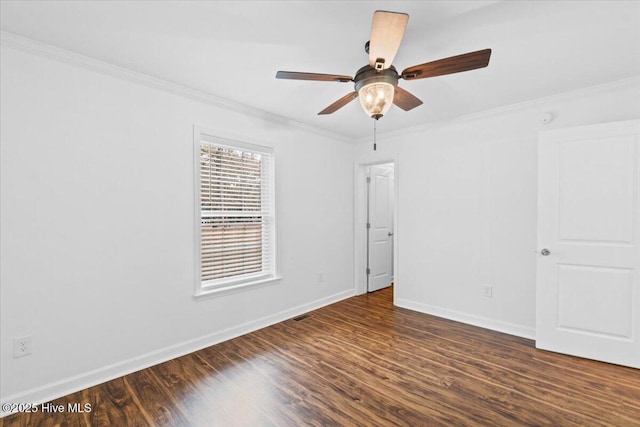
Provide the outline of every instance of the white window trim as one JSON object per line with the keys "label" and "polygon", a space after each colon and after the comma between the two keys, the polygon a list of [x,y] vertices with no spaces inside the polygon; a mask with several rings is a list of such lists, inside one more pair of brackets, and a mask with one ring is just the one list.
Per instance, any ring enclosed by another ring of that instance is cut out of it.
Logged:
{"label": "white window trim", "polygon": [[[198,126],[194,126],[193,140],[194,154],[194,220],[195,242],[194,246],[195,260],[195,299],[198,300],[235,293],[278,283],[281,279],[278,273],[277,241],[275,199],[275,162],[273,148],[251,142],[242,142],[233,137],[223,135],[219,132],[210,131]],[[272,257],[273,269],[273,274],[260,272],[252,276],[248,276],[238,279],[231,278],[227,280],[222,280],[208,286],[201,283],[201,232],[200,169],[200,146],[202,141],[207,141],[219,146],[265,153],[270,155],[269,180],[272,186],[271,209],[272,216],[271,245],[270,252]]]}

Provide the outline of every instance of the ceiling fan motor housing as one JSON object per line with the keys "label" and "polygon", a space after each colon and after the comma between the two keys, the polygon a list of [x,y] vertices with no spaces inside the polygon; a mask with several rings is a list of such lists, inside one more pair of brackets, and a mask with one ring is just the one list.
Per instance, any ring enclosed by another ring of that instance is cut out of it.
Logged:
{"label": "ceiling fan motor housing", "polygon": [[369,65],[366,65],[357,71],[354,78],[355,86],[355,90],[358,91],[364,86],[374,83],[383,82],[392,84],[394,87],[397,86],[399,76],[394,66],[387,69],[381,70],[377,70]]}

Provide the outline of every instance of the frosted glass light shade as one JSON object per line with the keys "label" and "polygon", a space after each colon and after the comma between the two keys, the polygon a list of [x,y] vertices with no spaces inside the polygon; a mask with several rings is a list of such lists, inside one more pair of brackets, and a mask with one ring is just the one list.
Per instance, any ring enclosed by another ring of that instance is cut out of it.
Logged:
{"label": "frosted glass light shade", "polygon": [[393,84],[385,82],[377,82],[366,85],[359,89],[358,96],[363,110],[372,118],[378,119],[384,115],[389,109],[392,104],[395,90]]}

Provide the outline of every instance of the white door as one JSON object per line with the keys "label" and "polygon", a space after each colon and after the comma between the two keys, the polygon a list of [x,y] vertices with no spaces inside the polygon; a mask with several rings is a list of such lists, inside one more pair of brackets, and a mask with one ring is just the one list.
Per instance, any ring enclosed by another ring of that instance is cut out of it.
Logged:
{"label": "white door", "polygon": [[541,132],[539,140],[538,236],[536,318],[536,346],[542,349],[640,368],[640,119],[606,124]]}
{"label": "white door", "polygon": [[392,165],[384,166],[371,166],[369,178],[369,200],[368,209],[369,215],[368,224],[368,291],[370,292],[390,286],[392,282],[392,252],[393,230],[393,172]]}

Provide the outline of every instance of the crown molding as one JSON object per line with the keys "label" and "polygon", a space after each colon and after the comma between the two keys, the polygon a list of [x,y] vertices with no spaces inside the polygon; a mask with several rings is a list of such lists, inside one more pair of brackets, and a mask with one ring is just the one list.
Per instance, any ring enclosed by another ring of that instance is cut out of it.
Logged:
{"label": "crown molding", "polygon": [[[306,132],[352,144],[370,143],[370,136],[355,138],[327,130],[237,102],[233,101],[205,92],[122,67],[35,40],[4,30],[0,30],[0,45],[45,58],[125,80],[214,106],[223,108],[276,124],[293,127]],[[422,132],[456,124],[485,119],[498,115],[521,110],[547,103],[563,101],[607,91],[640,86],[640,75],[628,78],[517,103],[418,125],[398,130],[380,133],[376,136],[383,140]]]}
{"label": "crown molding", "polygon": [[[556,102],[560,102],[613,90],[620,90],[637,87],[640,87],[640,75],[578,89],[572,91],[564,92],[495,108],[467,114],[414,126],[398,130],[379,133],[377,136],[378,140],[394,138],[422,132],[456,124],[463,123],[485,119],[507,113],[519,111],[544,104]],[[370,137],[362,137],[355,140],[357,144],[366,143],[370,143]]]}
{"label": "crown molding", "polygon": [[263,110],[217,96],[213,94],[188,87],[126,68],[102,61],[68,50],[60,48],[19,35],[5,30],[0,30],[0,45],[20,51],[114,77],[146,86],[214,106],[227,109],[273,123],[293,127],[306,132],[353,144],[355,140],[347,136],[300,122]]}

